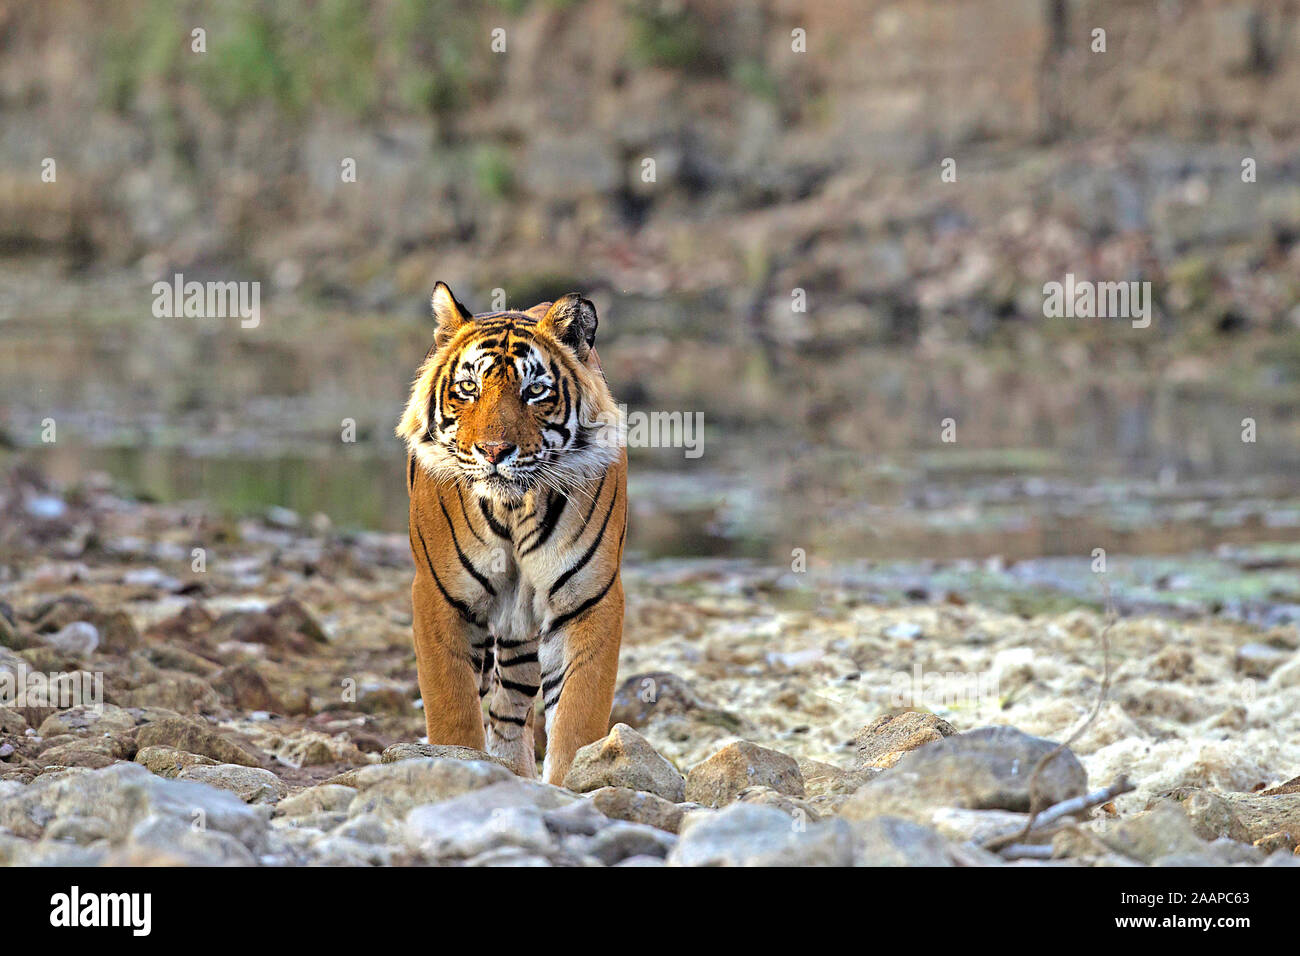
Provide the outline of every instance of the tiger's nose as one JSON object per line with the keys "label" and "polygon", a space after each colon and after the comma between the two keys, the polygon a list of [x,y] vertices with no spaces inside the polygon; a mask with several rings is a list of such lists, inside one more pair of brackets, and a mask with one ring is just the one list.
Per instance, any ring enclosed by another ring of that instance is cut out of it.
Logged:
{"label": "tiger's nose", "polygon": [[487,442],[476,445],[477,450],[481,453],[488,462],[495,465],[499,463],[510,454],[516,450],[517,445],[507,442]]}

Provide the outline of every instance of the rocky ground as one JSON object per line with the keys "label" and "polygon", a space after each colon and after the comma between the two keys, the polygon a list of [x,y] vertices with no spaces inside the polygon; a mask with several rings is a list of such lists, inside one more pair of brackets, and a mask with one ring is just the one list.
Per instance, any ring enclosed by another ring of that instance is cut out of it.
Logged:
{"label": "rocky ground", "polygon": [[[1134,789],[1043,827],[995,853],[1028,819],[1031,769],[1088,716],[1103,680],[1102,617],[1086,607],[1029,616],[986,609],[945,590],[890,604],[844,575],[749,563],[678,561],[628,565],[628,616],[611,734],[580,753],[564,789],[518,778],[483,753],[425,745],[410,641],[408,544],[402,535],[338,534],[324,521],[283,512],[232,523],[191,508],[126,502],[93,483],[66,495],[16,471],[0,504],[0,687],[17,706],[0,707],[0,861],[12,864],[295,864],[634,865],[894,864],[974,865],[1293,864],[1300,830],[1300,643],[1294,623],[1126,614],[1110,629],[1112,683],[1095,723],[1039,773],[1035,791],[1052,804],[1128,780]],[[12,697],[19,676],[30,689],[34,675],[49,675],[62,691],[78,676],[102,676],[102,705],[52,706]]]}

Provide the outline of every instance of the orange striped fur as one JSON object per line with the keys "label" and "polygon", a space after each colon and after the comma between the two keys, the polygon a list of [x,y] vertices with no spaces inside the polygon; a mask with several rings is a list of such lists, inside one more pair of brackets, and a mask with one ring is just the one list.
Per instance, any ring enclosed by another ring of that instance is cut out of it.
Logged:
{"label": "orange striped fur", "polygon": [[418,372],[397,433],[408,445],[409,530],[416,569],[412,590],[414,641],[429,742],[487,749],[522,775],[535,776],[532,714],[538,693],[543,701],[547,739],[543,778],[560,785],[578,748],[606,734],[614,689],[624,607],[620,573],[627,513],[625,451],[618,439],[618,413],[593,347],[597,319],[593,305],[574,293],[530,309],[473,315],[439,282],[431,299],[437,326],[434,343]]}

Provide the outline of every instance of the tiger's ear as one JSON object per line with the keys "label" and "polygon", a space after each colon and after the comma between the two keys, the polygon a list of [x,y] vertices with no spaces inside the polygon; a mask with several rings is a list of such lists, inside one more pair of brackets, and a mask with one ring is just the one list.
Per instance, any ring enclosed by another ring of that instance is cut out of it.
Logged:
{"label": "tiger's ear", "polygon": [[472,314],[456,299],[447,285],[440,280],[435,286],[431,298],[432,312],[436,322],[435,343],[437,347],[442,347],[453,338],[463,325],[473,320]]}
{"label": "tiger's ear", "polygon": [[598,321],[594,305],[587,299],[576,293],[568,293],[553,304],[539,323],[538,328],[572,349],[580,362],[585,362],[594,342]]}

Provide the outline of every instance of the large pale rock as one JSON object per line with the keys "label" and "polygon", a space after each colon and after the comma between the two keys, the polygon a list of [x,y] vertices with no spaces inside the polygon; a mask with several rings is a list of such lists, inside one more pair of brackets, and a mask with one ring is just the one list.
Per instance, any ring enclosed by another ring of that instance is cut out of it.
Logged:
{"label": "large pale rock", "polygon": [[[948,807],[1026,812],[1030,809],[1029,779],[1040,758],[1055,748],[1053,741],[1032,737],[1012,727],[988,727],[944,738],[905,754],[894,767],[864,785],[840,807],[840,814],[853,820],[891,814],[931,826],[937,811]],[[1068,747],[1047,764],[1039,777],[1038,792],[1046,806],[1087,792],[1086,772]]]}
{"label": "large pale rock", "polygon": [[282,816],[299,817],[315,813],[345,811],[357,794],[356,788],[332,784],[322,784],[304,790],[280,801],[276,806],[276,813]]}
{"label": "large pale rock", "polygon": [[807,759],[797,762],[804,782],[805,796],[811,806],[824,815],[832,814],[865,783],[884,771],[878,768],[865,768],[861,770],[848,770],[816,760]]}
{"label": "large pale rock", "polygon": [[684,799],[684,781],[682,775],[637,732],[625,724],[617,724],[605,738],[579,749],[564,782],[566,787],[577,792],[585,792],[605,787],[620,787],[649,792],[675,803]]}
{"label": "large pale rock", "polygon": [[452,861],[469,858],[502,847],[515,847],[544,857],[560,850],[558,838],[547,826],[543,814],[581,799],[558,787],[513,778],[441,802],[416,807],[405,818],[404,841],[411,850],[432,861]]}
{"label": "large pale rock", "polygon": [[181,865],[200,866],[252,866],[258,861],[245,844],[229,833],[203,828],[197,829],[188,822],[171,815],[157,814],[140,821],[132,830],[128,838],[106,861],[109,865],[126,866]]}
{"label": "large pale rock", "polygon": [[805,796],[804,786],[797,762],[791,756],[745,741],[740,741],[728,745],[691,769],[686,778],[685,800],[717,808],[731,802],[744,789],[755,786],[765,786],[785,795],[801,798]]}
{"label": "large pale rock", "polygon": [[455,797],[496,784],[515,779],[510,771],[494,763],[443,758],[422,758],[389,764],[378,764],[360,768],[351,778],[353,787],[359,791],[348,806],[350,817],[365,813],[376,813],[402,819],[414,807]]}
{"label": "large pale rock", "polygon": [[112,844],[124,841],[136,824],[153,815],[170,816],[189,825],[200,819],[207,829],[228,833],[255,853],[262,842],[266,831],[266,811],[248,806],[232,794],[200,783],[162,779],[138,764],[122,762],[101,770],[74,769],[39,779],[0,802],[0,827],[15,835],[31,839],[40,837],[51,824],[72,816],[101,821],[107,838]]}
{"label": "large pale rock", "polygon": [[604,787],[590,792],[590,799],[593,806],[608,818],[652,826],[670,833],[677,833],[685,813],[684,808],[653,793],[618,787]]}
{"label": "large pale rock", "polygon": [[853,829],[856,851],[856,863],[860,866],[952,866],[953,862],[947,842],[934,830],[910,821],[884,815],[854,824]]}
{"label": "large pale rock", "polygon": [[1149,864],[1162,857],[1173,855],[1196,855],[1206,850],[1206,842],[1199,837],[1185,813],[1172,802],[1164,801],[1152,809],[1108,825],[1103,821],[1096,831],[1096,836],[1104,845],[1125,856]]}
{"label": "large pale rock", "polygon": [[134,717],[124,709],[113,704],[104,703],[97,705],[79,705],[56,712],[43,721],[38,730],[38,735],[47,738],[68,734],[101,736],[122,734],[131,731],[136,725]]}
{"label": "large pale rock", "polygon": [[106,767],[126,756],[126,750],[120,742],[109,737],[95,738],[86,738],[69,740],[44,749],[36,759],[43,767],[81,767],[95,769]]}
{"label": "large pale rock", "polygon": [[381,754],[381,762],[386,764],[415,759],[430,758],[439,758],[474,761],[484,761],[506,765],[497,758],[483,751],[474,748],[446,745],[433,745],[418,743],[398,743],[385,748]]}
{"label": "large pale rock", "polygon": [[300,768],[339,763],[362,765],[367,763],[366,758],[351,740],[341,736],[335,736],[308,730],[298,730],[285,735],[272,751],[279,761],[291,767]]}
{"label": "large pale rock", "polygon": [[676,843],[675,837],[655,827],[623,821],[616,821],[603,827],[590,837],[566,844],[566,849],[598,860],[606,866],[614,866],[629,858],[646,856],[661,859],[665,858]]}
{"label": "large pale rock", "polygon": [[310,851],[311,862],[316,865],[331,866],[390,866],[402,861],[398,858],[402,851],[400,846],[396,847],[358,840],[334,832],[321,837],[311,844]]}
{"label": "large pale rock", "polygon": [[1169,794],[1167,798],[1159,798],[1148,805],[1148,810],[1171,801],[1184,812],[1197,835],[1206,840],[1225,838],[1249,844],[1275,834],[1289,834],[1300,843],[1300,792],[1268,794],[1220,792],[1191,788],[1181,788]]}
{"label": "large pale rock", "polygon": [[207,784],[233,793],[246,803],[276,803],[288,793],[288,786],[277,776],[269,770],[232,764],[194,764],[182,769],[176,777],[180,780],[189,780]]}
{"label": "large pale rock", "polygon": [[853,741],[856,748],[856,769],[873,768],[887,769],[894,766],[904,753],[951,735],[955,732],[951,725],[934,714],[918,712],[906,712],[897,714],[885,714],[874,719],[855,734]]}
{"label": "large pale rock", "polygon": [[669,866],[847,866],[853,863],[853,838],[849,827],[842,819],[803,825],[776,808],[752,804],[734,804],[719,811],[699,811],[689,814],[683,823],[680,838],[668,857]]}
{"label": "large pale rock", "polygon": [[166,746],[191,753],[207,756],[220,763],[229,763],[255,767],[260,763],[251,753],[197,721],[181,717],[169,717],[148,723],[138,730],[136,737],[138,747]]}

